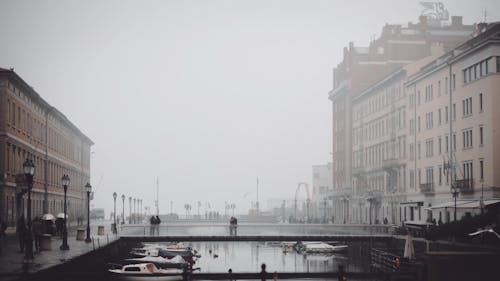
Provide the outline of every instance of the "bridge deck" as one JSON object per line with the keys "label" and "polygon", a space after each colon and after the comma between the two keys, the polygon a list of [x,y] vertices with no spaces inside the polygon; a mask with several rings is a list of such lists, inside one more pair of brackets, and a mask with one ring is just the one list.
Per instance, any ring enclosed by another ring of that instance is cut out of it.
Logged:
{"label": "bridge deck", "polygon": [[254,235],[252,236],[121,236],[122,240],[133,242],[174,242],[178,241],[195,242],[211,241],[222,242],[229,241],[227,242],[250,241],[331,241],[354,242],[375,242],[379,241],[384,242],[391,240],[393,236],[389,235],[283,235],[279,236],[271,235]]}

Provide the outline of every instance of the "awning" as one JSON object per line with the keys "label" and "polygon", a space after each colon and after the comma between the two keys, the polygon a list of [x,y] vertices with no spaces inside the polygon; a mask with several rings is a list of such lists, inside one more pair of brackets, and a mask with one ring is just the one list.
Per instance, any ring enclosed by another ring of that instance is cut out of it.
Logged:
{"label": "awning", "polygon": [[[449,201],[451,202],[447,202],[439,204],[426,208],[424,209],[426,210],[430,210],[446,208],[454,207],[455,206],[455,202],[453,201]],[[456,203],[457,208],[461,205],[469,203],[474,202],[474,200],[462,200],[458,201],[458,199]]]}
{"label": "awning", "polygon": [[[480,204],[480,200],[461,200],[456,202],[456,208],[459,209],[479,209],[481,208]],[[431,210],[447,208],[453,208],[455,207],[455,203],[454,201],[450,201],[426,208],[425,210]],[[489,205],[500,203],[500,199],[488,199],[483,201],[485,207]]]}
{"label": "awning", "polygon": [[[480,204],[480,200],[477,200],[472,202],[460,205],[459,207],[457,204],[457,208],[468,209],[479,209],[481,208]],[[500,203],[500,200],[496,199],[494,200],[485,200],[483,201],[483,205],[484,207],[495,204]]]}

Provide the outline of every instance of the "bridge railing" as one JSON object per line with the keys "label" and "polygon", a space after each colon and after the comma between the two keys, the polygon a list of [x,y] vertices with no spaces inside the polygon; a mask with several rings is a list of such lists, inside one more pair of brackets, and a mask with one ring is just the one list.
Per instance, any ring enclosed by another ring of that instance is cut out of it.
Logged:
{"label": "bridge railing", "polygon": [[[344,225],[322,224],[274,224],[252,223],[245,223],[237,226],[237,235],[317,235],[356,234],[360,235],[371,234],[387,234],[391,231],[391,227],[387,225]],[[158,226],[152,226],[148,224],[130,224],[120,225],[119,231],[119,235],[134,236],[163,236],[167,235],[182,236],[193,236],[197,235],[212,236],[225,236],[230,235],[229,224],[215,223],[216,224],[196,223],[187,224],[173,223],[163,223]]]}

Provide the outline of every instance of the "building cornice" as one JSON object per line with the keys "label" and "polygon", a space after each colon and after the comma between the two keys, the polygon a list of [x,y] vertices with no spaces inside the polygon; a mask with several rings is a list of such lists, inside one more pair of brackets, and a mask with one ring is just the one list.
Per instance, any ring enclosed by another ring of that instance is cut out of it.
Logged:
{"label": "building cornice", "polygon": [[47,102],[25,81],[12,69],[10,70],[0,68],[0,78],[5,77],[16,84],[20,88],[32,99],[44,108],[45,114],[54,113],[52,114],[67,126],[75,133],[79,136],[83,138],[89,145],[94,145],[93,141],[88,137],[61,112],[56,108],[52,106]]}

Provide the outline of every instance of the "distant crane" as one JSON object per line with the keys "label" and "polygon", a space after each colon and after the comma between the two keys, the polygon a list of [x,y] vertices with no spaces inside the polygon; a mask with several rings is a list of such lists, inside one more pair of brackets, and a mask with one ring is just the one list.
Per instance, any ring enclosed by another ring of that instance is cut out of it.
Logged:
{"label": "distant crane", "polygon": [[301,186],[304,186],[305,188],[307,197],[306,198],[306,219],[308,222],[309,218],[309,214],[310,198],[310,194],[308,186],[308,184],[304,182],[300,182],[297,187],[295,194],[295,198],[294,213],[295,219],[297,219],[297,199],[299,190]]}

